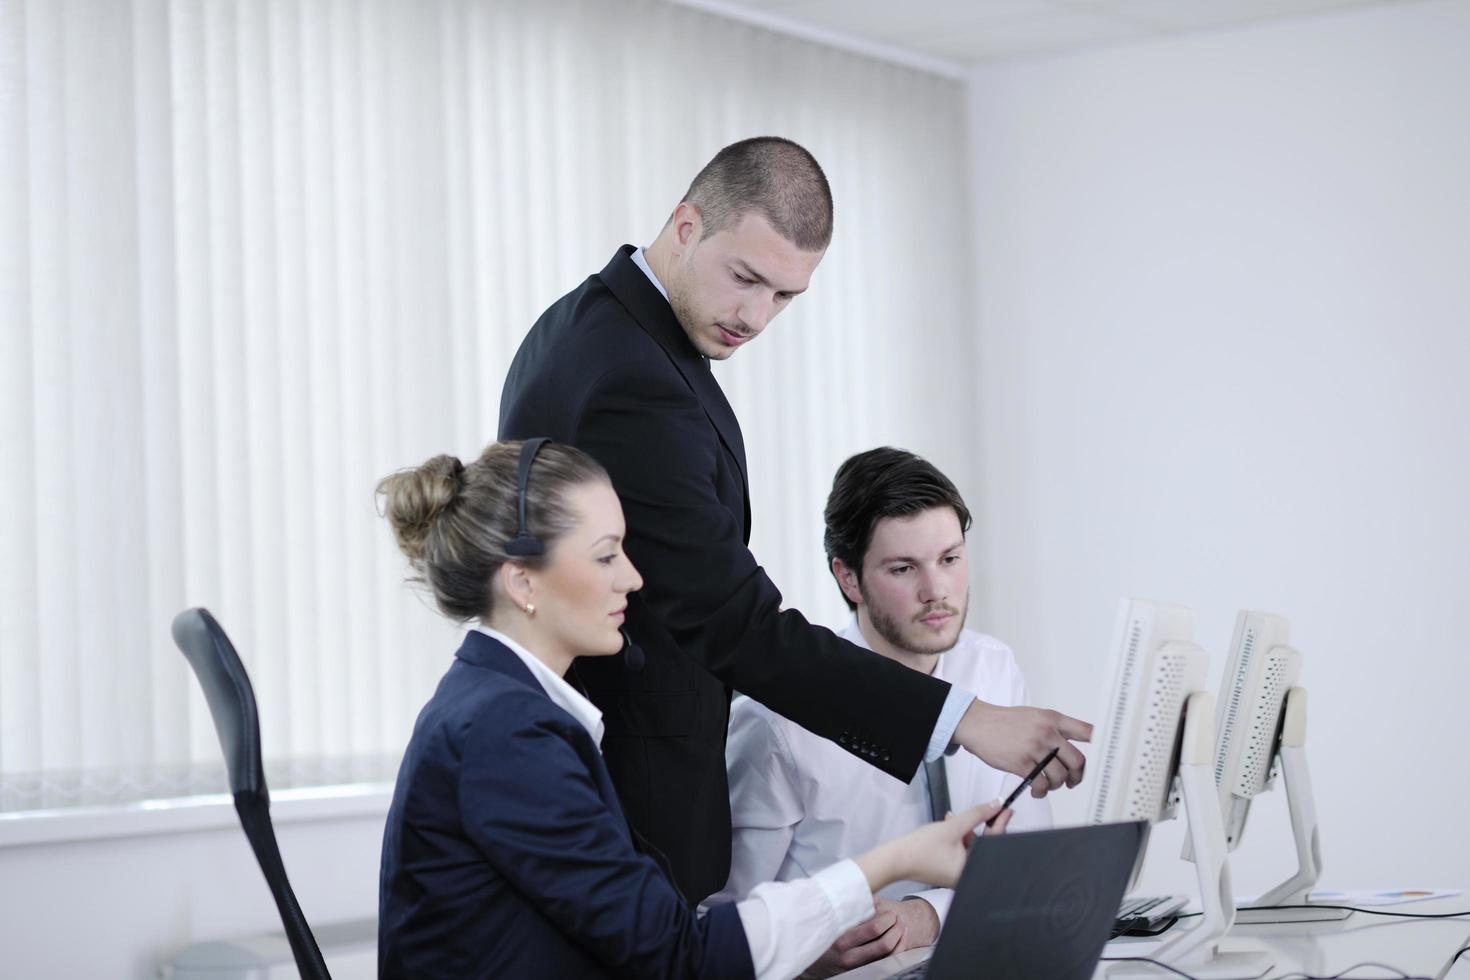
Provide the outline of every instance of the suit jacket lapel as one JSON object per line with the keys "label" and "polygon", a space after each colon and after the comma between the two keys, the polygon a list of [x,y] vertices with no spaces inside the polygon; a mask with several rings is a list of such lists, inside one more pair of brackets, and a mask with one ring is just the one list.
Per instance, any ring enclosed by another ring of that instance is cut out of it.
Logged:
{"label": "suit jacket lapel", "polygon": [[601,279],[645,331],[659,343],[699,399],[706,414],[737,463],[747,501],[749,496],[746,456],[741,431],[732,409],[713,375],[708,362],[691,343],[668,303],[644,273],[630,258],[635,246],[624,245],[599,275]]}
{"label": "suit jacket lapel", "polygon": [[[555,704],[532,672],[521,660],[519,656],[496,639],[472,628],[467,633],[456,655],[458,659],[474,666],[500,673],[520,682],[547,699],[550,703]],[[611,788],[611,778],[604,769],[602,779],[607,783],[610,802],[609,806],[621,819],[629,840],[639,851],[638,838],[620,804],[616,803],[616,793]],[[600,751],[589,737],[588,742],[600,757]]]}
{"label": "suit jacket lapel", "polygon": [[545,694],[541,684],[516,654],[494,638],[474,629],[467,632],[460,648],[456,653],[457,658],[475,666],[505,674],[527,685],[536,691]]}

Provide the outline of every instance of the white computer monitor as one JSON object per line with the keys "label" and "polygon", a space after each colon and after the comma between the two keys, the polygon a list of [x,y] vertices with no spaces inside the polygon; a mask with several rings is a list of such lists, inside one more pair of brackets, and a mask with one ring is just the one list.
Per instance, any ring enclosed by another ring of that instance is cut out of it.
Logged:
{"label": "white computer monitor", "polygon": [[1216,727],[1217,740],[1214,773],[1220,796],[1227,848],[1233,851],[1241,840],[1252,799],[1270,786],[1278,748],[1287,693],[1298,681],[1301,670],[1301,654],[1290,646],[1290,622],[1280,615],[1248,610],[1238,614],[1217,704]]}
{"label": "white computer monitor", "polygon": [[1172,792],[1178,765],[1185,704],[1188,695],[1203,688],[1209,655],[1193,642],[1193,611],[1173,604],[1131,599],[1120,602],[1112,638],[1112,680],[1102,710],[1095,762],[1088,766],[1093,783],[1088,819],[1093,823],[1133,820],[1160,821],[1173,817],[1177,800]]}
{"label": "white computer monitor", "polygon": [[1278,770],[1285,778],[1292,830],[1298,859],[1295,872],[1237,912],[1237,922],[1338,920],[1347,916],[1346,910],[1312,907],[1308,896],[1320,877],[1321,861],[1318,827],[1305,751],[1306,691],[1300,682],[1304,658],[1290,643],[1291,625],[1283,616],[1247,609],[1238,614],[1225,671],[1222,676],[1216,724],[1217,736],[1214,775],[1220,802],[1227,850],[1234,851],[1242,840],[1252,800],[1271,786]]}
{"label": "white computer monitor", "polygon": [[[1175,604],[1130,599],[1121,601],[1112,637],[1112,681],[1101,714],[1096,750],[1087,767],[1093,783],[1088,819],[1094,823],[1142,819],[1151,823],[1173,817],[1182,797],[1194,852],[1202,916],[1150,954],[1160,962],[1179,966],[1195,977],[1259,977],[1272,965],[1265,953],[1246,951],[1222,953],[1217,946],[1234,921],[1234,908],[1218,798],[1211,767],[1215,747],[1213,695],[1204,689],[1209,655],[1193,641],[1193,613]],[[1109,969],[1109,976],[1129,976],[1141,968],[1120,964]],[[1154,976],[1153,967],[1142,967],[1143,975]],[[1140,870],[1136,866],[1130,890]]]}

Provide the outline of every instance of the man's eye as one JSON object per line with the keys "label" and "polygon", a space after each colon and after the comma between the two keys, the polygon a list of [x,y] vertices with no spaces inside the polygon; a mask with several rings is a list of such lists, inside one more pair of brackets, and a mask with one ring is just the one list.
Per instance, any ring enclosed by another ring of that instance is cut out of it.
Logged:
{"label": "man's eye", "polygon": [[615,560],[617,556],[616,554],[606,555],[597,559],[600,564],[609,565]]}
{"label": "man's eye", "polygon": [[890,569],[890,573],[894,575],[901,575],[911,570],[912,566],[906,565],[901,566],[895,566]]}
{"label": "man's eye", "polygon": [[732,274],[735,280],[739,283],[745,285],[753,283],[753,280],[737,272]]}
{"label": "man's eye", "polygon": [[958,555],[950,555],[943,558],[943,563],[947,565],[951,565],[958,561]]}

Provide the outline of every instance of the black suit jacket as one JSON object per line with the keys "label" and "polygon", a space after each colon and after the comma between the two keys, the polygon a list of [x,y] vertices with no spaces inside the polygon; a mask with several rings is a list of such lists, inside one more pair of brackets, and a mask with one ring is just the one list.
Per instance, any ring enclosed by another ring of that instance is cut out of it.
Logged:
{"label": "black suit jacket", "polygon": [[608,470],[628,521],[625,549],[645,580],[644,589],[630,597],[626,630],[647,655],[644,670],[629,670],[623,657],[578,660],[569,675],[605,713],[604,756],[631,824],[661,853],[688,901],[699,901],[724,885],[729,869],[730,823],[724,752],[731,687],[907,782],[919,766],[949,686],[852,645],[781,606],[781,595],[748,551],[750,524],[745,452],[739,426],[705,359],[692,346],[668,303],[622,247],[605,268],[547,309],[525,338],[510,368],[501,399],[500,438],[550,437],[586,450]]}

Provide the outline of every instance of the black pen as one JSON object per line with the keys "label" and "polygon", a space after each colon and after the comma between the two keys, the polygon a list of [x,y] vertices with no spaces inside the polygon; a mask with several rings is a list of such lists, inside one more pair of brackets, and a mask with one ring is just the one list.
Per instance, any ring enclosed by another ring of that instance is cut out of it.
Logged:
{"label": "black pen", "polygon": [[998,817],[1000,813],[1009,808],[1020,795],[1058,754],[1059,746],[1054,748],[1036,765],[1019,785],[1011,792],[995,815],[986,821],[986,827],[991,826]]}

